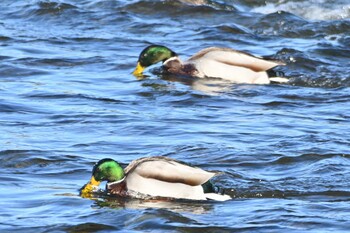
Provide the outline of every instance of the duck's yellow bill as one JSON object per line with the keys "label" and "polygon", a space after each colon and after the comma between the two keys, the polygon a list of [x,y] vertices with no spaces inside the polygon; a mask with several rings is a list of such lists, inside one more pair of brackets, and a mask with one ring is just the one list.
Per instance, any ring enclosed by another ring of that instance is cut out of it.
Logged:
{"label": "duck's yellow bill", "polygon": [[133,73],[133,75],[138,76],[140,76],[145,68],[139,63],[141,62],[138,62],[136,67]]}
{"label": "duck's yellow bill", "polygon": [[93,191],[95,187],[96,188],[101,183],[100,181],[96,181],[94,176],[92,176],[89,182],[85,185],[81,191],[81,196],[85,197],[89,197]]}

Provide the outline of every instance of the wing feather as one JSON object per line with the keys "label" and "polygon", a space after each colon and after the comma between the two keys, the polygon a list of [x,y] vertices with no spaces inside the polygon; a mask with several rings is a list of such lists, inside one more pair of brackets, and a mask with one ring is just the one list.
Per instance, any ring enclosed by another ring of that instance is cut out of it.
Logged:
{"label": "wing feather", "polygon": [[207,181],[211,178],[217,174],[213,172],[208,172],[196,167],[192,167],[174,160],[164,157],[159,156],[157,157],[152,157],[144,158],[136,160],[129,165],[125,170],[126,174],[136,173],[140,176],[146,178],[172,183],[180,183],[193,186],[201,185]]}
{"label": "wing feather", "polygon": [[279,65],[286,65],[282,62],[272,60],[268,60],[258,57],[252,55],[244,52],[227,48],[211,47],[200,51],[192,57],[188,59],[189,63],[191,61],[195,62],[196,60],[205,59],[209,59],[218,61],[218,62],[233,66],[245,67],[252,70],[257,72],[264,71],[268,70]]}

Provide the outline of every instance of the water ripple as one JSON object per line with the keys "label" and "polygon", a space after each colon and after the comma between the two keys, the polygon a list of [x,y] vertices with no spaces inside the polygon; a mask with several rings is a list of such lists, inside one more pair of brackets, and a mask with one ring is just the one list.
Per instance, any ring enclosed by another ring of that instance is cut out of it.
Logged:
{"label": "water ripple", "polygon": [[[0,3],[1,13],[0,18],[0,77],[0,146],[1,181],[2,219],[1,232],[113,231],[260,232],[315,232],[326,231],[347,232],[349,223],[350,140],[346,130],[350,127],[349,86],[349,3],[344,0],[291,1],[155,0],[112,1],[108,0],[45,0],[19,1],[5,0]],[[212,181],[235,199],[227,202],[163,201],[118,198],[102,195],[92,199],[80,198],[78,189],[90,179],[92,166],[100,159],[107,157],[117,159],[123,167],[139,157],[163,155],[203,169],[222,173]],[[141,50],[152,42],[168,46],[185,59],[203,48],[213,46],[229,47],[265,57],[284,61],[288,65],[277,68],[291,80],[286,84],[258,85],[235,84],[218,79],[198,79],[166,74],[156,65],[145,71],[145,79],[139,81],[131,74]]]}

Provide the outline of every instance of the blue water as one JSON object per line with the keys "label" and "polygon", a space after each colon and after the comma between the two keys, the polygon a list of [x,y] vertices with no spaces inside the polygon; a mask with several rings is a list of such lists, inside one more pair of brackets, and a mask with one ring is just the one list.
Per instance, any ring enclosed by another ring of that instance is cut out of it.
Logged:
{"label": "blue water", "polygon": [[[315,1],[245,1],[241,0],[205,1],[127,1],[91,0],[15,1],[5,0],[0,3],[0,153],[0,170],[1,232],[278,232],[348,232],[350,224],[350,136],[348,132],[350,127],[350,4],[346,1],[319,0]],[[152,202],[134,199],[109,198],[87,199],[79,197],[78,189],[89,180],[93,164],[100,159],[110,157],[126,165],[134,159],[155,155],[163,155],[204,169],[225,172],[213,180],[234,198],[226,202],[198,202],[192,201]],[[137,80],[131,73],[135,67],[139,53],[150,43],[162,44],[174,50],[184,59],[205,47],[222,46],[283,60],[288,65],[280,68],[290,80],[289,84],[255,85],[238,85],[215,79],[202,80],[165,75],[157,72],[157,65],[147,70],[145,79]]]}

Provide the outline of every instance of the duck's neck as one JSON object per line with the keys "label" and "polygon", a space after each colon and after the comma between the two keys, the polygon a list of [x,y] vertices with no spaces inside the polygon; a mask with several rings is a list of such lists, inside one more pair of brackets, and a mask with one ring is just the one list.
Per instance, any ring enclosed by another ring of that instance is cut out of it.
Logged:
{"label": "duck's neck", "polygon": [[179,57],[178,56],[174,56],[169,58],[163,62],[163,66],[167,67],[171,67],[177,65],[181,65],[179,66],[183,65],[183,63]]}

